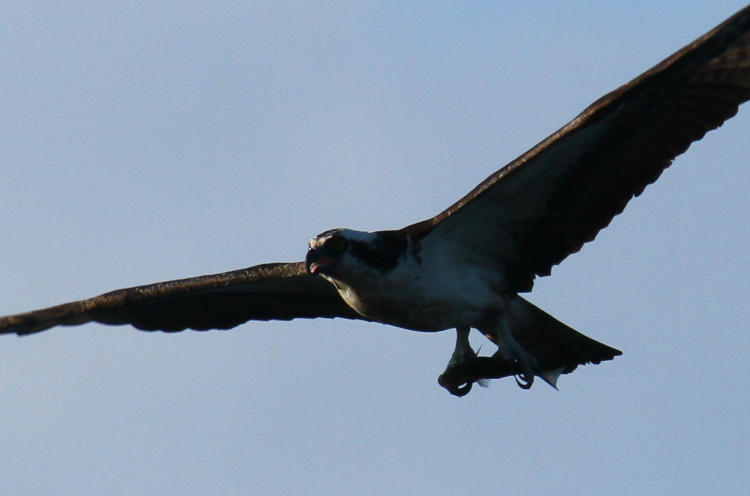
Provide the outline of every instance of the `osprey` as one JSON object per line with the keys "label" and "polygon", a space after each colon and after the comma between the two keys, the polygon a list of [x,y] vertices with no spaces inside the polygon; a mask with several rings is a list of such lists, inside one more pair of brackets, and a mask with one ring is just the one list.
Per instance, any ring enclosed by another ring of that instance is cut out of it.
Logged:
{"label": "osprey", "polygon": [[[695,141],[730,118],[750,96],[750,6],[625,85],[597,100],[569,123],[490,176],[460,200],[436,216],[398,230],[367,232],[345,229],[327,230],[310,240],[305,262],[265,264],[228,272],[117,290],[91,298],[0,318],[0,333],[32,334],[59,325],[78,325],[93,321],[108,324],[129,324],[142,330],[227,329],[251,320],[335,317],[373,321],[422,332],[457,329],[456,346],[439,383],[455,395],[464,395],[484,379],[514,375],[519,386],[530,389],[536,376],[555,386],[558,376],[584,364],[610,360],[621,353],[570,328],[523,299],[518,293],[531,291],[535,277],[549,275],[552,267],[593,239],[624,207]],[[467,341],[472,327],[480,331],[499,347],[492,357],[479,357]]]}

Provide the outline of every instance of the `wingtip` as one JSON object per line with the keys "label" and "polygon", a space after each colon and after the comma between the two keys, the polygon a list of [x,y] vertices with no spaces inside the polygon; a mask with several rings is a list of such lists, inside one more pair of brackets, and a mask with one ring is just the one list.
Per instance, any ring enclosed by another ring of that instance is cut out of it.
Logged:
{"label": "wingtip", "polygon": [[85,310],[85,306],[83,301],[75,301],[38,310],[17,314],[0,317],[0,334],[15,334],[19,336],[24,336],[41,332],[59,325],[76,325],[88,322],[90,319]]}

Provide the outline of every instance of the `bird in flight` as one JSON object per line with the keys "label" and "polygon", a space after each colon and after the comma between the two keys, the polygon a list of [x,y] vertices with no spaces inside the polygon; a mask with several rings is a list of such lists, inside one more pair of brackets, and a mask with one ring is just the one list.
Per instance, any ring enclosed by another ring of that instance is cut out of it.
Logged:
{"label": "bird in flight", "polygon": [[[750,6],[746,8],[630,82],[600,98],[563,127],[490,176],[462,198],[436,216],[397,230],[365,232],[348,229],[331,229],[311,238],[304,262],[271,263],[223,273],[157,283],[112,291],[95,297],[0,318],[0,333],[31,334],[57,326],[79,325],[91,322],[165,331],[228,329],[252,320],[289,320],[297,318],[346,318],[378,322],[410,330],[428,332],[456,329],[456,345],[439,383],[458,397],[467,394],[476,381],[512,375],[521,388],[529,389],[537,376],[555,387],[559,375],[571,372],[579,365],[610,360],[621,353],[570,328],[524,299],[519,293],[530,292],[536,277],[549,275],[552,267],[593,239],[636,196],[695,141],[737,113],[740,104],[750,99]],[[498,346],[496,354],[480,358],[467,339],[473,327]]]}

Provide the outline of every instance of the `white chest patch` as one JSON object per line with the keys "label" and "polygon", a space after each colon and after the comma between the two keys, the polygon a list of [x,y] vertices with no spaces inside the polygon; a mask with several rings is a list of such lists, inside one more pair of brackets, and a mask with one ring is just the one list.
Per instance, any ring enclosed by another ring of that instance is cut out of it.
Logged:
{"label": "white chest patch", "polygon": [[450,245],[441,244],[438,248],[422,249],[417,258],[409,249],[393,269],[382,273],[364,266],[358,266],[351,283],[334,281],[343,299],[353,308],[366,317],[391,325],[419,331],[436,331],[463,326],[476,327],[488,310],[502,308],[502,297],[497,289],[503,285],[496,271],[485,271],[468,260],[462,260],[455,255],[462,250],[452,250]]}

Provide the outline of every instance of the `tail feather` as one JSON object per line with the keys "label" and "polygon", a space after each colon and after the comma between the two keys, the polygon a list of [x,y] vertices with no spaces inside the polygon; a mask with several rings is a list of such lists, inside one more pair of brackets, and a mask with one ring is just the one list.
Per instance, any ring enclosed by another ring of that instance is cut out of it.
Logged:
{"label": "tail feather", "polygon": [[[511,301],[506,314],[513,337],[525,350],[534,356],[536,363],[534,374],[555,388],[559,376],[574,371],[577,366],[589,363],[597,364],[623,354],[618,350],[594,340],[574,330],[519,296]],[[463,396],[469,393],[474,382],[520,374],[524,372],[522,365],[515,359],[497,354],[491,357],[476,357],[448,367],[438,379],[439,384],[456,396]],[[494,336],[486,334],[488,338],[495,341]]]}
{"label": "tail feather", "polygon": [[538,363],[538,375],[555,388],[557,376],[572,372],[577,366],[589,363],[597,364],[623,354],[620,351],[588,337],[564,324],[518,295],[510,304],[507,316],[512,334],[518,343],[536,358]]}

